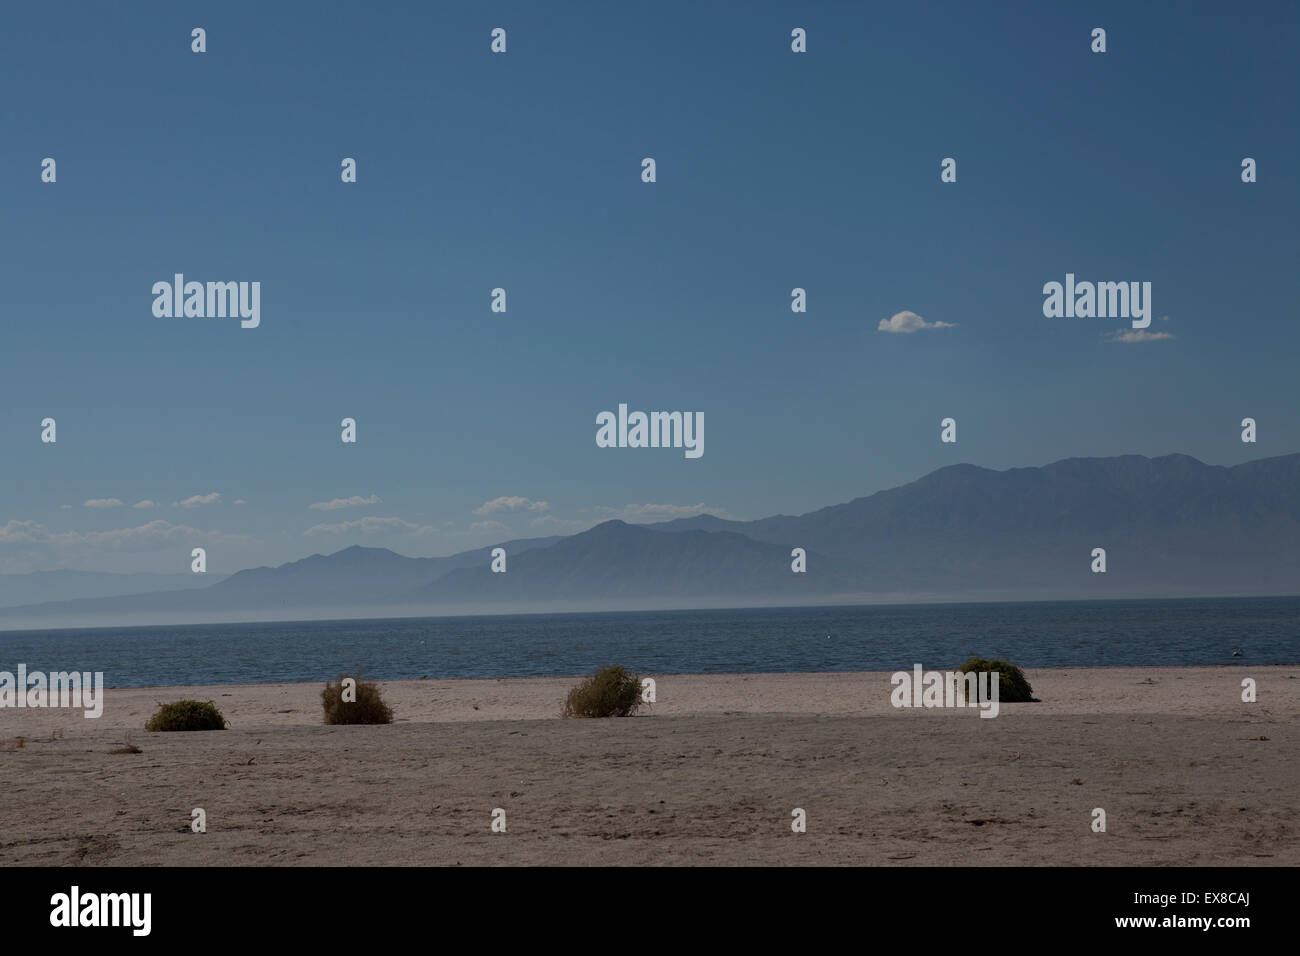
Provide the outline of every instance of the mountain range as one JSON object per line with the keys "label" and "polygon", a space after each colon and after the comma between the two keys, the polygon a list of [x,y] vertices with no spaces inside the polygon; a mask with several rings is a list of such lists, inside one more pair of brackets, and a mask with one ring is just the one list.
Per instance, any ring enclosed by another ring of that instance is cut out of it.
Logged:
{"label": "mountain range", "polygon": [[[41,626],[56,618],[85,623],[138,623],[597,609],[930,600],[1006,600],[1300,593],[1300,453],[1221,467],[1178,455],[1067,459],[1050,465],[997,471],[966,464],[944,467],[908,484],[801,515],[737,521],[706,515],[644,526],[609,520],[579,534],[511,541],[442,558],[409,558],[386,549],[355,546],[281,565],[244,570],[205,587],[32,603],[0,609],[0,627]],[[507,572],[495,574],[490,567],[493,546],[506,549]],[[806,551],[806,573],[792,572],[793,548]],[[1092,572],[1096,548],[1105,549],[1106,573]]]}

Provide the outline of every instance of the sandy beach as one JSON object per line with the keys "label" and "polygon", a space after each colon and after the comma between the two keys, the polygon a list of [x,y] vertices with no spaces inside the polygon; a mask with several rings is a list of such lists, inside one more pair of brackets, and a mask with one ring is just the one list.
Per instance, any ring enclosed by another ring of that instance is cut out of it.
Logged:
{"label": "sandy beach", "polygon": [[[656,675],[657,702],[637,717],[605,720],[561,720],[557,714],[574,677],[379,682],[396,718],[390,726],[328,727],[321,724],[320,683],[107,690],[100,719],[61,709],[0,709],[0,863],[30,865],[329,865],[690,864],[1297,865],[1300,855],[1300,667],[1149,668],[1026,670],[1038,703],[1002,704],[997,719],[980,719],[977,710],[894,709],[889,673]],[[142,726],[158,703],[183,698],[214,700],[231,724],[222,732],[150,734]],[[1258,684],[1256,703],[1241,702],[1241,681],[1248,676]],[[191,811],[206,812],[207,833],[191,832]],[[1092,832],[1094,807],[1106,812],[1106,833]],[[506,833],[490,831],[496,808],[505,810]],[[806,812],[807,831],[790,830],[795,808]],[[141,753],[112,753],[130,741]]]}

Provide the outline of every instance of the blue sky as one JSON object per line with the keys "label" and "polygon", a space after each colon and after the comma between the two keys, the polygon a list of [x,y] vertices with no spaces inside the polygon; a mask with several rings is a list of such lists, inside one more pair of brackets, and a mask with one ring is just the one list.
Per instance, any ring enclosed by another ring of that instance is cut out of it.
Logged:
{"label": "blue sky", "polygon": [[[959,460],[1002,470],[1080,455],[1187,453],[1217,465],[1299,451],[1297,251],[1296,4],[1142,4],[786,4],[379,4],[371,6],[136,3],[29,5],[6,9],[0,37],[0,254],[0,468],[0,569],[188,570],[190,547],[207,546],[210,571],[227,572],[361,543],[430,556],[518,537],[576,531],[610,517],[649,521],[704,510],[739,518],[802,512],[887,488]],[[1070,273],[1091,281],[1151,281],[1157,341],[1109,342],[1125,320],[1044,318],[1042,285]],[[231,319],[154,318],[151,285],[179,271],[192,281],[260,281],[262,325],[246,331]],[[703,411],[706,453],[595,447],[595,415],[623,402],[633,409]],[[889,335],[877,324],[904,309],[952,327]],[[944,416],[958,419],[958,444],[938,441]],[[358,444],[338,440],[342,417],[358,420]],[[1259,421],[1259,443],[1240,442],[1242,417]],[[357,159],[358,183],[340,183],[341,158]],[[41,444],[39,422],[57,419],[58,444]],[[791,28],[807,29],[808,53],[790,52]],[[941,158],[957,159],[958,182],[940,183]],[[492,55],[489,32],[507,29],[508,53]],[[808,290],[808,313],[789,311],[794,286]],[[1258,160],[1259,182],[1240,182],[1244,156]],[[190,52],[192,27],[207,29],[207,53]],[[1106,28],[1108,52],[1090,53],[1090,31]],[[489,311],[492,288],[507,289],[508,312]],[[644,156],[656,158],[658,182],[640,182]],[[40,161],[57,160],[57,183],[40,182]]]}

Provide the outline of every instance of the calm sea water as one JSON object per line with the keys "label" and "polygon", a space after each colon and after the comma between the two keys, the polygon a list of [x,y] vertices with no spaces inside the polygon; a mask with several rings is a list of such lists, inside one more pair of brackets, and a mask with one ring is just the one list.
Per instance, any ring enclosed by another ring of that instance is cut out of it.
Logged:
{"label": "calm sea water", "polygon": [[775,672],[909,669],[916,663],[935,668],[956,666],[973,655],[1004,658],[1025,667],[1149,665],[1300,664],[1300,598],[1266,598],[838,607],[533,615],[174,626],[0,632],[0,670],[14,670],[21,661],[31,670],[104,671],[107,686],[323,681],[360,666],[375,679],[494,677],[579,674],[615,662],[644,673]]}

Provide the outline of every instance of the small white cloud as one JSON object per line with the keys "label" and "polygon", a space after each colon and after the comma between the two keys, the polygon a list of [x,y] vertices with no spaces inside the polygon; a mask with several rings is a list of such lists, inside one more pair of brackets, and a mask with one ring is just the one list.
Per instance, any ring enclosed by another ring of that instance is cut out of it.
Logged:
{"label": "small white cloud", "polygon": [[233,504],[237,506],[247,504],[246,500],[241,498],[234,501]]}
{"label": "small white cloud", "polygon": [[473,512],[478,515],[486,515],[504,511],[512,512],[523,510],[535,512],[543,512],[549,510],[549,504],[545,501],[535,501],[521,496],[503,496],[486,502]]}
{"label": "small white cloud", "polygon": [[1171,333],[1163,332],[1152,332],[1142,329],[1131,329],[1119,330],[1104,334],[1102,338],[1106,341],[1126,343],[1135,343],[1171,339],[1175,338]]}
{"label": "small white cloud", "polygon": [[499,532],[503,532],[507,531],[507,527],[499,521],[493,520],[486,520],[488,521],[475,522],[470,525],[470,530],[482,532],[484,531]]}
{"label": "small white cloud", "polygon": [[331,511],[351,507],[381,503],[381,499],[376,495],[365,497],[355,495],[347,498],[336,498],[329,501],[312,503],[309,509]]}
{"label": "small white cloud", "polygon": [[132,506],[134,509],[141,510],[151,509],[157,507],[157,503],[147,498],[136,503]]}
{"label": "small white cloud", "polygon": [[179,507],[191,508],[218,502],[222,497],[220,493],[213,492],[205,495],[195,495],[176,503]]}
{"label": "small white cloud", "polygon": [[889,319],[881,319],[878,325],[878,331],[900,334],[909,334],[926,329],[934,329],[955,327],[955,323],[948,323],[940,321],[928,322],[919,315],[908,310],[904,310],[894,315]]}
{"label": "small white cloud", "polygon": [[24,521],[12,521],[0,526],[0,545],[33,544],[67,557],[82,558],[107,552],[128,551],[147,551],[187,544],[195,540],[234,542],[247,540],[242,536],[222,534],[156,519],[138,527],[89,532],[53,532],[36,522]]}
{"label": "small white cloud", "polygon": [[[155,520],[133,528],[118,528],[106,531],[56,531],[36,522],[24,521],[0,522],[0,572],[19,572],[55,568],[118,567],[153,556],[158,567],[174,565],[178,553],[188,554],[196,540],[211,547],[221,543],[247,548],[253,539],[240,535],[233,535]],[[117,555],[132,555],[128,561],[117,560]]]}
{"label": "small white cloud", "polygon": [[0,526],[0,543],[23,543],[41,540],[49,537],[51,533],[42,525],[33,521],[20,521],[10,520],[4,525]]}
{"label": "small white cloud", "polygon": [[100,509],[117,507],[121,507],[124,503],[121,499],[115,498],[99,498],[97,499],[90,499],[83,502],[83,507],[94,509]]}
{"label": "small white cloud", "polygon": [[71,505],[65,504],[60,506],[61,510],[72,510],[73,506]]}
{"label": "small white cloud", "polygon": [[318,524],[306,530],[304,534],[308,536],[327,534],[356,534],[371,535],[378,534],[423,536],[437,533],[437,529],[430,526],[416,525],[395,517],[365,517],[360,519],[332,524]]}
{"label": "small white cloud", "polygon": [[724,509],[711,507],[701,503],[694,505],[648,504],[629,504],[620,508],[596,507],[597,512],[632,523],[645,522],[655,522],[707,514],[726,519],[732,518]]}

